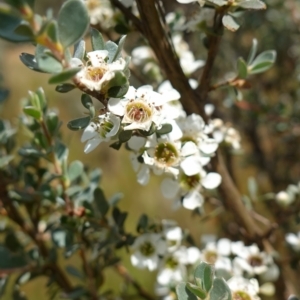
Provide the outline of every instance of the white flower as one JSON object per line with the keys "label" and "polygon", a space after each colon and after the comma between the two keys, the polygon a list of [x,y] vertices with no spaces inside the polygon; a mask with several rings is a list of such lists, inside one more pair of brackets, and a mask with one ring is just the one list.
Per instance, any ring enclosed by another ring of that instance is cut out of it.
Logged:
{"label": "white flower", "polygon": [[238,275],[242,275],[244,270],[249,276],[260,275],[267,272],[269,266],[273,264],[273,260],[271,256],[265,252],[259,250],[258,245],[254,244],[250,246],[245,246],[241,243],[235,246],[234,253],[238,256],[233,259],[234,270]]}
{"label": "white flower", "polygon": [[182,229],[181,228],[177,226],[175,227],[171,227],[165,226],[164,230],[163,228],[163,233],[165,237],[167,244],[168,251],[171,252],[175,251],[180,245],[183,237]]}
{"label": "white flower", "polygon": [[132,166],[134,170],[137,174],[137,182],[142,185],[147,185],[150,179],[150,169],[147,165],[140,162],[139,160],[140,154],[132,153],[130,153],[130,158]]}
{"label": "white flower", "polygon": [[95,149],[100,143],[104,141],[108,141],[117,134],[120,126],[120,118],[110,113],[105,113],[107,114],[100,115],[92,120],[90,124],[86,127],[83,133],[81,138],[81,142],[87,142],[84,149],[84,153],[88,153]]}
{"label": "white flower", "polygon": [[132,246],[132,250],[135,252],[131,256],[131,261],[132,265],[138,268],[142,269],[147,268],[151,271],[157,269],[159,261],[159,255],[165,254],[166,247],[166,243],[162,240],[162,236],[160,234],[150,233],[146,233],[136,238]]}
{"label": "white flower", "polygon": [[90,18],[90,23],[94,25],[98,24],[100,23],[104,28],[108,28],[112,26],[113,26],[114,22],[112,22],[113,20],[114,12],[112,8],[109,0],[86,0],[83,2],[85,2]]}
{"label": "white flower", "polygon": [[176,250],[174,253],[166,255],[163,260],[158,272],[157,277],[157,282],[162,285],[174,285],[179,282],[183,281],[186,275],[186,268],[180,261],[180,253],[177,257],[176,252]]}
{"label": "white flower", "polygon": [[238,276],[234,276],[227,281],[227,283],[232,292],[232,297],[233,299],[246,300],[260,300],[260,297],[257,295],[259,291],[259,286],[257,280],[253,278],[252,279],[248,279]]}
{"label": "white flower", "polygon": [[162,116],[160,107],[164,104],[164,100],[162,96],[158,93],[154,92],[152,86],[143,86],[137,89],[131,86],[126,94],[122,99],[114,98],[110,98],[108,103],[108,107],[111,112],[119,116],[123,116],[122,123],[127,124],[124,128],[124,130],[128,130],[139,129],[147,131],[151,128],[152,122],[155,123],[158,128],[160,128],[162,120]]}
{"label": "white flower", "polygon": [[181,67],[182,67],[184,73],[187,75],[191,74],[199,68],[204,66],[205,62],[202,60],[195,60],[193,53],[189,50],[189,46],[187,42],[185,41],[184,40],[181,34],[175,34],[172,38],[172,39],[174,46],[176,52],[179,57]]}
{"label": "white flower", "polygon": [[115,76],[116,72],[123,71],[126,66],[126,62],[123,58],[119,58],[112,63],[108,63],[108,50],[98,50],[87,53],[88,60],[85,65],[80,59],[76,58],[72,58],[70,63],[72,67],[82,67],[82,69],[75,75],[74,80],[77,85],[81,86],[83,90],[98,91],[104,94],[107,92],[109,83]]}
{"label": "white flower", "polygon": [[219,185],[221,181],[221,176],[217,173],[207,173],[202,169],[202,178],[200,172],[189,176],[182,172],[179,175],[178,180],[170,178],[166,178],[162,181],[161,188],[163,196],[168,199],[174,199],[177,203],[182,201],[182,205],[187,209],[193,210],[198,207],[202,206],[204,202],[204,199],[200,191],[202,187],[209,189],[213,189]]}
{"label": "white flower", "polygon": [[241,145],[240,146],[241,138],[239,132],[231,126],[232,125],[228,123],[226,124],[220,119],[216,118],[216,119],[211,120],[209,125],[205,128],[207,133],[211,133],[212,132],[213,137],[218,143],[222,143],[223,142],[228,145],[230,145],[233,149],[237,150],[240,149]]}
{"label": "white flower", "polygon": [[287,188],[286,191],[281,191],[276,194],[275,198],[278,203],[284,206],[287,206],[294,202],[296,198],[296,195],[299,194],[299,186],[294,185],[290,184]]}
{"label": "white flower", "polygon": [[291,233],[286,234],[285,238],[287,243],[296,251],[300,251],[300,231],[296,234],[298,235]]}

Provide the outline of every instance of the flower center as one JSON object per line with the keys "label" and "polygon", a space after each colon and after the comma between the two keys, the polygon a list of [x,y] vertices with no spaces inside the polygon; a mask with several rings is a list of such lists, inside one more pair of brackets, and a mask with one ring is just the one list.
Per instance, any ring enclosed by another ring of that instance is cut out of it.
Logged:
{"label": "flower center", "polygon": [[215,264],[216,261],[218,257],[217,253],[213,251],[205,251],[204,258],[205,256],[205,261],[210,264]]}
{"label": "flower center", "polygon": [[140,252],[145,256],[150,256],[155,253],[155,249],[152,243],[148,242],[144,242],[140,247]]}
{"label": "flower center", "polygon": [[180,184],[182,188],[189,191],[196,188],[199,184],[201,179],[201,176],[198,174],[197,174],[190,176],[187,175],[183,172],[182,171],[180,178]]}
{"label": "flower center", "polygon": [[101,79],[104,75],[106,71],[106,68],[104,67],[91,67],[91,66],[87,68],[87,77],[88,79],[96,82],[101,80]]}
{"label": "flower center", "polygon": [[171,269],[175,269],[178,265],[178,261],[173,257],[169,257],[166,261],[166,263],[165,263],[167,268]]}
{"label": "flower center", "polygon": [[131,121],[142,123],[147,121],[151,118],[152,114],[152,111],[150,107],[143,101],[142,101],[136,100],[138,101],[131,101],[127,104],[126,109],[126,114]]}
{"label": "flower center", "polygon": [[235,291],[234,293],[233,291],[232,298],[234,300],[251,300],[251,298],[248,293],[247,293],[243,291]]}
{"label": "flower center", "polygon": [[95,131],[97,131],[101,137],[106,137],[107,134],[113,129],[114,125],[109,118],[110,117],[104,116],[103,117],[103,118],[99,120],[99,119],[94,120]]}
{"label": "flower center", "polygon": [[154,158],[158,164],[159,164],[162,166],[171,166],[175,164],[178,160],[179,155],[177,150],[175,146],[172,144],[168,142],[164,142],[166,143],[161,143],[156,146],[155,151]]}
{"label": "flower center", "polygon": [[258,256],[251,256],[248,260],[249,264],[253,267],[260,266],[263,264],[262,258]]}

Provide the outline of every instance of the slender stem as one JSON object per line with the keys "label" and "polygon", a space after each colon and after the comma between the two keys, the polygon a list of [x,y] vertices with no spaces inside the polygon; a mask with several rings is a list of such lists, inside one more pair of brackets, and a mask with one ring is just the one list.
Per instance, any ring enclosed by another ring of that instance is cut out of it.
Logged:
{"label": "slender stem", "polygon": [[133,279],[127,270],[124,266],[120,264],[116,264],[114,267],[118,274],[124,278],[128,283],[132,284],[137,291],[140,296],[144,299],[151,300],[155,300],[155,298],[153,297],[145,291],[139,283]]}
{"label": "slender stem", "polygon": [[82,246],[79,250],[79,254],[81,258],[83,263],[83,267],[87,276],[89,284],[89,290],[91,294],[91,300],[97,300],[98,298],[97,293],[97,289],[95,285],[94,274],[94,273],[86,257],[86,253],[85,252],[86,250],[83,245]]}

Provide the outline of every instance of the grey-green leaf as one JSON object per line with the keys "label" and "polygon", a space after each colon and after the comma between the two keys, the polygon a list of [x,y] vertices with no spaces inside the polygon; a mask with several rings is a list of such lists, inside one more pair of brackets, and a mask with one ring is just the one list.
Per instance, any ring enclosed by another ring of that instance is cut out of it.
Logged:
{"label": "grey-green leaf", "polygon": [[257,51],[258,42],[257,39],[253,39],[252,43],[252,47],[251,47],[247,61],[247,64],[250,65],[251,65],[256,55]]}
{"label": "grey-green leaf", "polygon": [[225,15],[224,17],[223,15],[222,22],[224,26],[225,27],[229,30],[233,32],[235,32],[240,27],[238,23],[237,24],[233,17],[229,15]]}
{"label": "grey-green leaf", "polygon": [[72,181],[76,179],[82,175],[84,171],[84,166],[82,162],[78,160],[74,161],[69,165],[69,166],[68,170],[69,180]]}
{"label": "grey-green leaf", "polygon": [[87,127],[90,121],[90,117],[83,117],[81,118],[75,119],[68,122],[67,127],[71,130],[75,131]]}
{"label": "grey-green leaf", "polygon": [[243,79],[247,78],[248,72],[248,68],[247,64],[244,59],[240,57],[237,62],[238,76],[239,78]]}
{"label": "grey-green leaf", "polygon": [[62,65],[61,64],[57,59],[52,56],[52,53],[44,47],[40,45],[37,45],[35,55],[39,70],[40,68],[43,72],[52,73],[60,73],[63,69]]}
{"label": "grey-green leaf", "polygon": [[105,48],[105,43],[101,33],[97,30],[93,28],[91,30],[91,38],[92,48],[94,51],[99,50],[104,50]]}
{"label": "grey-green leaf", "polygon": [[79,42],[75,44],[74,49],[74,53],[73,57],[77,58],[81,60],[83,60],[83,59],[85,55],[85,42],[86,41],[83,40],[79,41]]}
{"label": "grey-green leaf", "polygon": [[30,69],[39,72],[45,73],[46,72],[40,69],[36,60],[36,57],[34,55],[26,53],[22,53],[20,56],[20,59],[24,65],[28,67]]}
{"label": "grey-green leaf", "polygon": [[62,71],[62,72],[51,77],[48,82],[50,84],[58,84],[64,82],[73,78],[81,69],[82,68],[72,68]]}
{"label": "grey-green leaf", "polygon": [[200,263],[195,270],[194,275],[195,281],[198,283],[200,283],[202,289],[207,292],[211,289],[213,282],[214,274],[214,270],[212,266],[204,262]]}
{"label": "grey-green leaf", "polygon": [[249,67],[248,70],[250,74],[256,74],[261,73],[267,70],[272,67],[276,59],[276,51],[272,50],[268,50],[263,52],[257,56]]}
{"label": "grey-green leaf", "polygon": [[230,289],[224,279],[219,278],[215,278],[214,282],[213,283],[213,287],[210,293],[210,300],[232,300],[232,294]]}
{"label": "grey-green leaf", "polygon": [[123,48],[125,42],[126,36],[127,35],[125,35],[121,37],[119,41],[117,50],[113,58],[112,57],[112,61],[114,61],[118,59],[121,55],[121,52]]}
{"label": "grey-green leaf", "polygon": [[183,283],[178,284],[176,288],[176,292],[178,299],[179,300],[197,300],[197,297],[187,288],[186,283],[182,282]]}
{"label": "grey-green leaf", "polygon": [[245,9],[254,10],[262,10],[266,9],[266,4],[264,2],[257,0],[245,0],[238,3],[237,2],[237,6]]}
{"label": "grey-green leaf", "polygon": [[68,83],[62,83],[64,84],[60,84],[56,86],[55,90],[58,92],[62,93],[66,93],[76,88],[76,86],[72,84]]}
{"label": "grey-green leaf", "polygon": [[100,188],[96,188],[94,192],[94,202],[97,208],[101,214],[102,217],[104,217],[108,211],[109,210],[109,206],[107,201],[103,192]]}
{"label": "grey-green leaf", "polygon": [[207,293],[201,288],[193,284],[189,283],[187,283],[186,286],[192,293],[201,299],[206,299],[207,295]]}
{"label": "grey-green leaf", "polygon": [[15,33],[15,29],[21,24],[22,20],[12,14],[6,12],[0,11],[0,37],[11,42],[28,42],[32,41],[32,37],[18,34]]}
{"label": "grey-green leaf", "polygon": [[111,41],[107,41],[105,45],[105,48],[108,52],[108,62],[111,63],[115,57],[115,55],[118,49],[118,45]]}
{"label": "grey-green leaf", "polygon": [[84,2],[79,0],[69,0],[64,3],[59,12],[58,19],[59,37],[62,44],[65,48],[70,46],[74,44],[82,38],[87,30],[90,22],[88,12],[86,6]]}

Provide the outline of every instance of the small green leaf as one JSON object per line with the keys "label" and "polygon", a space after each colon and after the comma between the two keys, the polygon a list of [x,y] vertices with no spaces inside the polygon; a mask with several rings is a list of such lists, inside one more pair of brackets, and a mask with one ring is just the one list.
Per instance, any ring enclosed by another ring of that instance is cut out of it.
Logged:
{"label": "small green leaf", "polygon": [[24,65],[28,67],[30,69],[39,72],[45,73],[45,71],[41,70],[38,65],[38,64],[34,55],[26,53],[22,53],[20,56],[20,59]]}
{"label": "small green leaf", "polygon": [[115,59],[115,55],[118,50],[118,45],[111,41],[107,41],[105,45],[105,48],[108,52],[108,59],[109,57],[108,61],[110,64],[113,60],[114,57]]}
{"label": "small green leaf", "polygon": [[122,146],[122,142],[116,141],[118,142],[115,142],[108,146],[116,150],[120,150],[121,146]]}
{"label": "small green leaf", "polygon": [[141,135],[146,137],[149,136],[151,136],[154,132],[155,134],[156,128],[156,126],[154,124],[153,122],[149,130],[148,131],[142,130],[138,130],[138,131]]}
{"label": "small green leaf", "polygon": [[21,23],[15,30],[14,32],[18,35],[23,36],[24,36],[31,39],[33,42],[34,40],[34,34],[32,30],[32,29],[29,24],[25,23]]}
{"label": "small green leaf", "polygon": [[247,64],[244,59],[240,57],[237,62],[238,76],[238,78],[244,79],[247,78],[248,72],[248,68]]}
{"label": "small green leaf", "polygon": [[37,45],[35,55],[38,66],[38,68],[45,72],[50,73],[59,73],[63,71],[63,69],[62,65],[57,59],[53,57],[52,53],[46,48],[40,45]]}
{"label": "small green leaf", "polygon": [[50,84],[58,84],[71,79],[82,69],[80,68],[70,68],[72,69],[67,69],[62,72],[51,77],[48,82]]}
{"label": "small green leaf", "polygon": [[206,299],[207,295],[205,291],[204,291],[199,287],[193,284],[189,283],[187,283],[186,286],[192,293],[201,299]]}
{"label": "small green leaf", "polygon": [[256,55],[257,51],[258,42],[257,39],[253,39],[252,42],[252,47],[251,47],[249,55],[247,60],[247,64],[250,65],[251,65]]}
{"label": "small green leaf", "polygon": [[58,25],[56,21],[55,20],[51,20],[47,25],[45,29],[46,33],[50,39],[53,43],[57,43],[59,41],[58,34]]}
{"label": "small green leaf", "polygon": [[90,122],[90,117],[84,117],[76,119],[75,119],[68,122],[67,126],[69,129],[74,131],[82,129],[88,126]]}
{"label": "small green leaf", "polygon": [[32,38],[27,36],[21,35],[15,33],[15,29],[21,24],[22,20],[18,17],[14,16],[12,12],[11,13],[2,11],[0,11],[0,37],[11,42],[31,42]]}
{"label": "small green leaf", "polygon": [[204,262],[203,262],[198,265],[194,273],[194,277],[197,284],[200,284],[200,286],[204,291],[209,292],[210,288],[211,289],[213,282],[214,274],[214,270],[212,266]]}
{"label": "small green leaf", "polygon": [[197,297],[187,288],[186,283],[182,282],[183,283],[179,283],[176,287],[176,292],[178,299],[179,300],[197,300]]}
{"label": "small green leaf", "polygon": [[112,62],[116,60],[120,57],[121,57],[121,53],[125,42],[126,36],[127,35],[125,35],[121,37],[119,41],[117,50],[113,58],[112,57]]}
{"label": "small green leaf", "polygon": [[248,67],[248,70],[250,74],[256,74],[261,73],[267,70],[272,67],[275,62],[276,58],[276,51],[272,50],[268,50],[263,52],[256,57],[252,63],[251,66]]}
{"label": "small green leaf", "polygon": [[27,115],[33,117],[35,119],[40,120],[42,115],[41,111],[36,108],[32,106],[27,106],[23,108],[23,112]]}
{"label": "small green leaf", "polygon": [[93,106],[93,102],[91,97],[90,96],[86,94],[82,94],[81,98],[81,102],[84,107],[88,109]]}
{"label": "small green leaf", "polygon": [[59,119],[56,113],[54,112],[49,112],[46,117],[46,124],[48,129],[51,134],[51,135],[55,135],[60,124]]}
{"label": "small green leaf", "polygon": [[224,17],[223,15],[222,22],[224,26],[225,27],[229,30],[233,32],[235,32],[240,27],[239,24],[237,24],[233,17],[229,15],[225,15]]}
{"label": "small green leaf", "polygon": [[146,231],[148,227],[148,216],[146,214],[142,214],[139,219],[136,230],[138,231],[136,232],[142,233]]}
{"label": "small green leaf", "polygon": [[78,59],[83,60],[85,55],[85,42],[86,41],[83,40],[79,41],[79,42],[75,44],[74,49],[74,53],[73,57],[78,58]]}
{"label": "small green leaf", "polygon": [[116,193],[118,194],[114,194],[109,200],[109,204],[110,206],[114,206],[118,204],[117,203],[125,196],[121,193]]}
{"label": "small green leaf", "polygon": [[83,174],[84,170],[84,166],[82,162],[78,160],[74,161],[69,165],[68,172],[69,179],[71,182],[79,177]]}
{"label": "small green leaf", "polygon": [[230,289],[227,284],[225,280],[220,278],[215,278],[213,283],[213,287],[210,293],[209,292],[210,298],[208,299],[213,300],[232,300],[232,294]]}
{"label": "small green leaf", "polygon": [[172,130],[173,129],[171,124],[163,124],[161,128],[155,132],[160,135],[161,135],[170,133]]}
{"label": "small green leaf", "polygon": [[62,93],[66,93],[76,88],[76,86],[70,83],[64,83],[62,84],[58,84],[60,85],[56,86],[55,90],[58,92]]}
{"label": "small green leaf", "polygon": [[112,215],[114,220],[119,228],[119,229],[123,229],[124,224],[128,214],[127,212],[121,212],[119,208],[115,207],[113,209]]}
{"label": "small green leaf", "polygon": [[74,44],[82,38],[87,30],[89,25],[90,21],[88,13],[86,6],[84,2],[79,0],[69,0],[64,3],[59,11],[58,20],[59,35],[62,45],[66,48]]}
{"label": "small green leaf", "polygon": [[4,88],[0,88],[0,104],[6,100],[8,98],[9,94],[9,90]]}
{"label": "small green leaf", "polygon": [[38,98],[38,104],[39,102],[38,107],[42,110],[44,110],[45,106],[46,108],[47,103],[46,96],[42,87],[41,87],[36,90],[36,94]]}
{"label": "small green leaf", "polygon": [[129,88],[129,83],[127,83],[121,86],[119,86],[111,87],[108,91],[107,96],[109,97],[118,98],[122,98],[127,92]]}
{"label": "small green leaf", "polygon": [[91,30],[91,38],[92,48],[94,51],[99,50],[104,50],[105,48],[105,43],[101,33],[97,30],[93,28]]}
{"label": "small green leaf", "polygon": [[100,188],[96,188],[94,192],[94,202],[97,208],[101,214],[102,217],[104,217],[107,213],[109,209],[109,206],[107,201],[103,192]]}
{"label": "small green leaf", "polygon": [[240,2],[239,2],[235,5],[237,6],[245,9],[254,10],[262,10],[266,9],[266,4],[264,2],[257,0],[245,0]]}
{"label": "small green leaf", "polygon": [[130,130],[124,130],[120,132],[118,138],[119,136],[119,141],[123,143],[127,142],[132,136],[132,131]]}
{"label": "small green leaf", "polygon": [[66,160],[66,159],[68,156],[69,150],[63,143],[59,142],[55,144],[54,151],[56,156],[59,161],[61,161]]}

